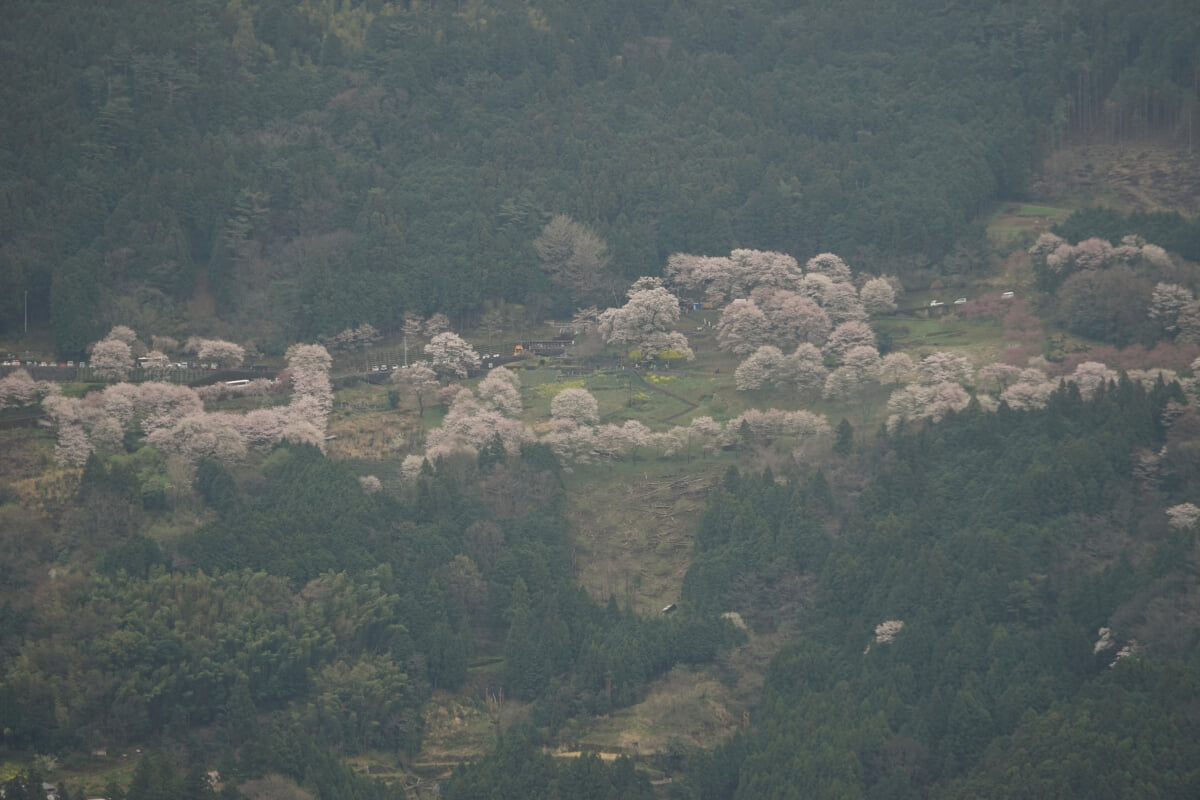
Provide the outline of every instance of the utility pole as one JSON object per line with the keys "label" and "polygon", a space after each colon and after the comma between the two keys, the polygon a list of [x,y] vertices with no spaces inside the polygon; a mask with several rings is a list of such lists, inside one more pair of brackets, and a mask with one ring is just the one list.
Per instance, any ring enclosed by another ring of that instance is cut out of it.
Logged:
{"label": "utility pole", "polygon": [[24,333],[28,333],[28,290],[24,290]]}

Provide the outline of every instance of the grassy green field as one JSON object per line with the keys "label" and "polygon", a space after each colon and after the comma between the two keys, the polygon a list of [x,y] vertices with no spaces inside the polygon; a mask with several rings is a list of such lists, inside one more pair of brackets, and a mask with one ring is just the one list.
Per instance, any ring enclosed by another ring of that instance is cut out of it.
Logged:
{"label": "grassy green field", "polygon": [[988,238],[996,248],[1004,250],[1025,246],[1033,242],[1039,233],[1064,220],[1070,215],[1072,208],[1026,203],[1004,203],[991,213],[986,220]]}

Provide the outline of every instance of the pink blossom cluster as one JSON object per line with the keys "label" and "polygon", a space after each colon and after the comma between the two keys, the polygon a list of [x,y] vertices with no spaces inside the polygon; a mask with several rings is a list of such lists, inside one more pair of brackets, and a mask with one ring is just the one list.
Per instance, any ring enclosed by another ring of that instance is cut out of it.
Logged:
{"label": "pink blossom cluster", "polygon": [[58,384],[48,381],[35,381],[25,369],[17,369],[0,380],[0,409],[33,405],[47,396],[60,393],[61,389]]}
{"label": "pink blossom cluster", "polygon": [[893,392],[888,401],[887,406],[888,413],[887,426],[890,431],[896,430],[902,423],[925,419],[939,422],[949,413],[962,410],[970,403],[970,397],[960,384],[953,382],[945,382],[937,384],[911,384]]}
{"label": "pink blossom cluster", "polygon": [[370,323],[364,323],[354,328],[348,328],[329,338],[327,342],[328,346],[334,350],[345,351],[362,349],[379,341],[382,337],[381,333]]}
{"label": "pink blossom cluster", "polygon": [[755,436],[790,436],[813,437],[830,434],[831,429],[824,417],[806,410],[787,411],[773,408],[764,410],[756,409],[749,409],[729,421],[724,428],[727,440],[739,433],[744,423]]}

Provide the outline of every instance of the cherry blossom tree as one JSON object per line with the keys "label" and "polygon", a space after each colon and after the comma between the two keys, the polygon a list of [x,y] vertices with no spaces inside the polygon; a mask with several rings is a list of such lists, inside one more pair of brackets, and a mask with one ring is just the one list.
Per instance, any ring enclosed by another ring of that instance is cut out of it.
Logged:
{"label": "cherry blossom tree", "polygon": [[433,370],[440,375],[467,378],[470,370],[479,368],[480,356],[470,344],[452,332],[437,333],[424,348],[424,352],[430,357]]}
{"label": "cherry blossom tree", "polygon": [[864,321],[868,315],[853,286],[848,283],[832,283],[825,291],[822,306],[835,326],[850,321]]}
{"label": "cherry blossom tree", "polygon": [[568,388],[558,393],[551,401],[551,415],[553,419],[563,419],[568,420],[578,425],[595,425],[599,420],[599,407],[596,399],[588,390],[577,388]]}
{"label": "cherry blossom tree", "polygon": [[90,367],[93,375],[101,380],[122,381],[126,379],[133,366],[133,355],[129,344],[120,338],[108,338],[96,343],[93,347],[90,358]]}
{"label": "cherry blossom tree", "polygon": [[436,395],[438,402],[448,409],[452,406],[455,399],[460,392],[470,391],[460,384],[450,384],[437,390]]}
{"label": "cherry blossom tree", "polygon": [[827,276],[835,283],[849,283],[852,277],[851,268],[838,256],[831,253],[821,253],[809,259],[805,266],[805,272]]}
{"label": "cherry blossom tree", "polygon": [[721,426],[711,416],[701,416],[693,419],[687,428],[689,437],[693,441],[697,441],[705,453],[712,454],[721,447],[723,432]]}
{"label": "cherry blossom tree", "polygon": [[410,484],[415,483],[422,472],[427,461],[424,455],[409,454],[402,460],[400,470],[402,479],[405,483]]}
{"label": "cherry blossom tree", "polygon": [[715,257],[676,253],[669,256],[664,272],[665,279],[682,291],[704,296],[709,295],[728,300],[734,267],[729,257]]}
{"label": "cherry blossom tree", "polygon": [[8,407],[17,407],[31,405],[37,398],[36,384],[29,372],[23,369],[18,369],[0,380],[0,409]]}
{"label": "cherry blossom tree", "polygon": [[746,249],[736,249],[731,252],[729,259],[733,273],[738,276],[738,282],[743,290],[752,289],[756,287],[770,287],[780,289],[794,290],[798,288],[803,275],[795,258],[784,253]]}
{"label": "cherry blossom tree", "polygon": [[799,290],[800,293],[812,299],[819,304],[823,304],[826,296],[831,287],[834,285],[834,281],[827,275],[816,273],[808,273],[803,277]]}
{"label": "cherry blossom tree", "polygon": [[35,381],[25,369],[17,369],[0,380],[0,408],[28,406],[38,402],[45,397],[62,392],[59,384],[48,381]]}
{"label": "cherry blossom tree", "polygon": [[962,384],[970,384],[974,375],[974,368],[970,359],[962,355],[946,351],[939,351],[926,356],[917,366],[917,382],[927,385],[932,385],[948,382],[956,382]]}
{"label": "cherry blossom tree", "polygon": [[629,290],[627,303],[620,308],[610,308],[602,313],[598,321],[598,329],[601,336],[607,343],[640,351],[646,355],[674,353],[690,360],[695,357],[684,335],[670,329],[680,318],[679,300],[654,279],[641,279]]}
{"label": "cherry blossom tree", "polygon": [[516,417],[520,415],[523,407],[520,395],[520,378],[508,368],[500,367],[491,371],[480,383],[477,389],[478,396],[488,405],[509,417]]}
{"label": "cherry blossom tree", "polygon": [[436,372],[423,361],[412,365],[406,369],[397,370],[392,373],[391,380],[395,384],[407,387],[417,399],[419,410],[419,416],[423,416],[424,405],[423,401],[425,397],[436,391],[439,385]]}
{"label": "cherry blossom tree", "polygon": [[1045,260],[1045,267],[1052,273],[1061,274],[1069,272],[1072,267],[1074,256],[1074,247],[1068,243],[1062,241],[1054,250],[1046,255]]}
{"label": "cherry blossom tree", "polygon": [[125,428],[115,419],[105,415],[94,420],[87,432],[88,437],[92,444],[97,450],[115,452],[123,448]]}
{"label": "cherry blossom tree", "polygon": [[1048,257],[1066,243],[1061,237],[1049,232],[1044,232],[1039,235],[1034,245],[1027,250],[1032,263],[1036,265],[1045,265]]}
{"label": "cherry blossom tree", "polygon": [[669,257],[664,275],[670,283],[684,291],[725,300],[743,298],[758,287],[796,291],[800,287],[803,274],[794,258],[784,253],[746,249],[736,249],[727,257],[713,257],[676,253]]}
{"label": "cherry blossom tree", "polygon": [[566,465],[574,464],[581,465],[591,463],[595,457],[595,449],[596,429],[589,425],[579,425],[569,418],[552,419],[550,431],[541,438],[542,442],[551,448],[560,462]]}
{"label": "cherry blossom tree", "polygon": [[1006,388],[1019,380],[1022,372],[1021,368],[1007,364],[998,362],[988,364],[980,368],[976,377],[978,387],[987,391],[991,391],[998,394],[1003,392]]}
{"label": "cherry blossom tree", "polygon": [[787,356],[783,370],[787,377],[801,394],[814,394],[822,390],[828,374],[821,352],[813,344],[805,343],[798,346],[795,351]]}
{"label": "cherry blossom tree", "polygon": [[[328,416],[332,409],[333,395],[328,372],[332,363],[332,359],[326,348],[318,344],[294,344],[284,353],[292,376],[293,393],[286,412],[287,420],[281,437],[293,441],[314,443],[323,448]],[[311,441],[315,431],[317,442]],[[303,425],[311,426],[311,431]]]}
{"label": "cherry blossom tree", "polygon": [[875,378],[880,362],[879,354],[874,347],[859,345],[848,350],[843,357],[843,364],[831,372],[827,377],[823,391],[823,398],[842,403],[860,403],[867,387]]}
{"label": "cherry blossom tree", "polygon": [[58,427],[55,451],[56,458],[60,463],[78,467],[83,466],[94,448],[82,426],[73,424],[68,424]]}
{"label": "cherry blossom tree", "polygon": [[450,330],[450,319],[444,314],[439,312],[431,315],[423,324],[423,331],[425,336],[431,338]]}
{"label": "cherry blossom tree", "polygon": [[301,372],[312,373],[316,372],[327,373],[332,366],[332,358],[324,346],[317,344],[306,344],[298,343],[289,347],[285,354],[285,359],[293,372]]}
{"label": "cherry blossom tree", "polygon": [[376,475],[368,475],[359,477],[359,481],[364,493],[370,495],[382,491],[383,487],[381,480]]}
{"label": "cherry blossom tree", "polygon": [[1177,334],[1179,330],[1179,321],[1188,305],[1193,302],[1195,298],[1190,290],[1177,284],[1159,282],[1153,290],[1149,312],[1150,318],[1158,322],[1164,332],[1170,336]]}
{"label": "cherry blossom tree", "polygon": [[887,424],[888,430],[893,431],[903,422],[925,419],[939,422],[949,413],[962,410],[970,403],[970,397],[960,384],[952,382],[945,382],[938,384],[913,384],[897,390],[890,397],[887,406],[889,414]]}
{"label": "cherry blossom tree", "polygon": [[1183,503],[1167,508],[1166,511],[1169,526],[1176,529],[1185,529],[1193,527],[1200,519],[1200,508],[1191,503]]}
{"label": "cherry blossom tree", "polygon": [[1161,379],[1164,386],[1180,380],[1176,371],[1165,368],[1153,368],[1143,370],[1134,369],[1126,370],[1126,375],[1130,381],[1138,383],[1148,390],[1153,389]]}
{"label": "cherry blossom tree", "polygon": [[517,453],[521,443],[529,438],[527,431],[518,421],[505,417],[498,410],[481,405],[471,392],[463,391],[457,394],[440,427],[429,431],[426,438],[427,448],[426,455],[434,461],[438,455],[469,448],[477,452],[498,437],[504,443],[506,452]]}
{"label": "cherry blossom tree", "polygon": [[228,464],[244,459],[246,452],[245,439],[235,425],[223,415],[199,413],[185,417],[169,428],[157,429],[147,436],[147,441],[162,452],[176,454],[194,463],[203,457]]}
{"label": "cherry blossom tree", "polygon": [[845,353],[857,346],[863,346],[876,347],[877,343],[875,335],[867,323],[860,321],[850,321],[838,325],[830,335],[823,348],[824,355],[831,359],[836,363],[840,364]]}
{"label": "cherry blossom tree", "polygon": [[594,433],[590,440],[591,450],[589,455],[600,461],[614,461],[620,459],[626,452],[628,448],[628,443],[620,425],[606,424],[594,427]]}
{"label": "cherry blossom tree", "polygon": [[601,311],[597,307],[589,306],[587,307],[578,309],[574,312],[571,323],[573,331],[577,333],[583,333],[592,331],[597,327]]}
{"label": "cherry blossom tree", "polygon": [[287,421],[284,415],[279,408],[272,407],[251,410],[237,418],[235,423],[239,432],[249,447],[265,448],[279,441]]}
{"label": "cherry blossom tree", "polygon": [[608,461],[617,460],[628,454],[636,460],[638,449],[653,446],[656,441],[655,435],[643,424],[634,420],[628,420],[622,426],[607,424],[595,428],[595,434],[592,440],[592,455],[599,460]]}
{"label": "cherry blossom tree", "polygon": [[1176,320],[1178,331],[1176,335],[1176,342],[1183,344],[1200,344],[1200,301],[1195,301],[1186,305],[1181,311]]}
{"label": "cherry blossom tree", "polygon": [[869,280],[864,283],[860,292],[860,299],[866,312],[872,316],[889,313],[896,310],[895,291],[891,283],[886,278],[878,277]]}
{"label": "cherry blossom tree", "polygon": [[737,366],[735,373],[735,387],[740,391],[753,391],[761,388],[765,385],[777,383],[782,376],[785,364],[785,356],[779,348],[772,345],[762,345]]}
{"label": "cherry blossom tree", "polygon": [[110,330],[104,339],[113,339],[124,342],[132,348],[138,340],[136,332],[130,327],[123,325],[116,325]]}
{"label": "cherry blossom tree", "polygon": [[1023,374],[1021,380],[1009,386],[1000,393],[1000,400],[1015,410],[1027,410],[1045,407],[1049,398],[1057,388],[1057,384],[1045,379],[1044,374],[1039,381]]}
{"label": "cherry blossom tree", "polygon": [[152,335],[150,349],[167,353],[177,352],[180,347],[179,341],[173,337],[157,335]]}
{"label": "cherry blossom tree", "polygon": [[876,372],[876,378],[880,384],[887,385],[907,383],[916,372],[911,358],[907,353],[895,352],[882,357]]}
{"label": "cherry blossom tree", "polygon": [[553,216],[533,243],[534,250],[538,255],[541,266],[553,283],[564,288],[578,301],[596,297],[601,291],[610,288],[612,283],[606,271],[610,260],[607,245],[593,230],[563,214]]}
{"label": "cherry blossom tree", "polygon": [[771,325],[767,317],[752,300],[737,299],[725,307],[716,326],[718,346],[743,358],[771,340]]}
{"label": "cherry blossom tree", "polygon": [[1140,252],[1141,258],[1154,267],[1161,269],[1173,266],[1172,259],[1165,249],[1155,244],[1148,243],[1140,246]]}
{"label": "cherry blossom tree", "polygon": [[823,416],[805,410],[787,411],[776,409],[749,409],[728,422],[727,430],[739,431],[744,424],[754,435],[766,437],[781,436],[794,436],[809,437],[829,434],[832,430]]}
{"label": "cherry blossom tree", "polygon": [[305,419],[293,418],[285,423],[280,435],[281,441],[289,442],[295,444],[305,444],[314,446],[323,451],[325,446],[324,426],[320,427]]}
{"label": "cherry blossom tree", "polygon": [[[122,382],[108,386],[98,397],[106,415],[114,419],[125,429],[133,427],[135,418],[140,414],[144,414],[148,404],[142,399],[144,393],[148,398],[155,394],[153,389],[142,390],[142,386]],[[96,402],[94,393],[87,398],[91,402]],[[193,403],[191,412],[198,410]]]}
{"label": "cherry blossom tree", "polygon": [[343,330],[329,339],[329,345],[337,350],[348,351],[363,349],[377,342],[382,338],[382,334],[370,323],[364,323],[356,327]]}
{"label": "cherry blossom tree", "polygon": [[144,433],[149,434],[156,430],[171,427],[185,417],[200,414],[203,410],[203,404],[198,395],[189,387],[163,382],[147,382],[137,386],[136,403],[136,412]]}
{"label": "cherry blossom tree", "polygon": [[766,287],[754,290],[751,298],[755,305],[759,307],[769,320],[770,330],[780,345],[810,342],[819,346],[825,342],[832,327],[829,315],[811,297],[795,292]]}
{"label": "cherry blossom tree", "polygon": [[313,427],[320,435],[323,443],[332,404],[331,398],[316,394],[305,394],[295,393],[283,411],[285,419],[285,428],[293,422],[304,422]]}
{"label": "cherry blossom tree", "polygon": [[1078,365],[1068,380],[1075,383],[1078,387],[1081,395],[1086,399],[1094,395],[1101,385],[1118,380],[1118,373],[1100,362],[1086,361]]}
{"label": "cherry blossom tree", "polygon": [[89,431],[101,426],[107,418],[101,405],[94,401],[90,402],[77,398],[70,398],[60,394],[53,394],[44,398],[42,406],[54,425],[57,433],[56,458],[61,463],[73,466],[82,466],[94,449],[94,445],[89,436]]}
{"label": "cherry blossom tree", "polygon": [[1073,256],[1075,264],[1079,269],[1100,269],[1107,265],[1113,258],[1114,254],[1112,245],[1106,240],[1094,237],[1079,242],[1073,249]]}
{"label": "cherry blossom tree", "polygon": [[620,433],[626,449],[636,459],[637,449],[649,446],[652,437],[650,429],[641,422],[634,420],[626,420],[620,428]]}
{"label": "cherry blossom tree", "polygon": [[649,438],[648,447],[664,458],[676,458],[687,447],[689,439],[686,428],[674,427],[667,431],[652,432]]}
{"label": "cherry blossom tree", "polygon": [[245,359],[245,349],[235,343],[217,339],[204,339],[199,342],[196,352],[198,358],[205,363],[216,363],[222,368],[229,369],[241,366]]}

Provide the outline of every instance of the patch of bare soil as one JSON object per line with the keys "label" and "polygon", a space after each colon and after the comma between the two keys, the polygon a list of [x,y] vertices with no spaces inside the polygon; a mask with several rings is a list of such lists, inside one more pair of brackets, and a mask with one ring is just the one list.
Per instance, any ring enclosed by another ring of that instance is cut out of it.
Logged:
{"label": "patch of bare soil", "polygon": [[574,566],[578,580],[598,602],[605,603],[611,594],[623,606],[642,614],[658,614],[667,604],[676,602],[690,559],[691,537],[716,475],[709,471],[689,474],[681,470],[668,474],[653,471],[649,465],[643,475],[623,474],[604,481],[596,480],[570,491],[567,514],[571,523]]}
{"label": "patch of bare soil", "polygon": [[1040,174],[1030,187],[1031,195],[1060,201],[1079,200],[1110,205],[1122,211],[1177,211],[1181,213],[1195,213],[1200,199],[1200,155],[1187,153],[1187,149],[1152,141],[1131,141],[1118,144],[1078,144],[1065,146],[1047,158]]}
{"label": "patch of bare soil", "polygon": [[397,458],[397,444],[416,440],[420,435],[420,426],[414,416],[395,411],[385,411],[374,409],[351,409],[330,415],[327,434],[333,437],[326,445],[326,454],[335,459],[358,459],[366,461],[377,461]]}
{"label": "patch of bare soil", "polygon": [[528,714],[528,704],[493,695],[496,703],[475,702],[467,696],[436,690],[423,711],[424,727],[421,750],[411,765],[414,770],[429,774],[448,773],[457,763],[478,759],[493,746],[499,732],[524,719]]}

